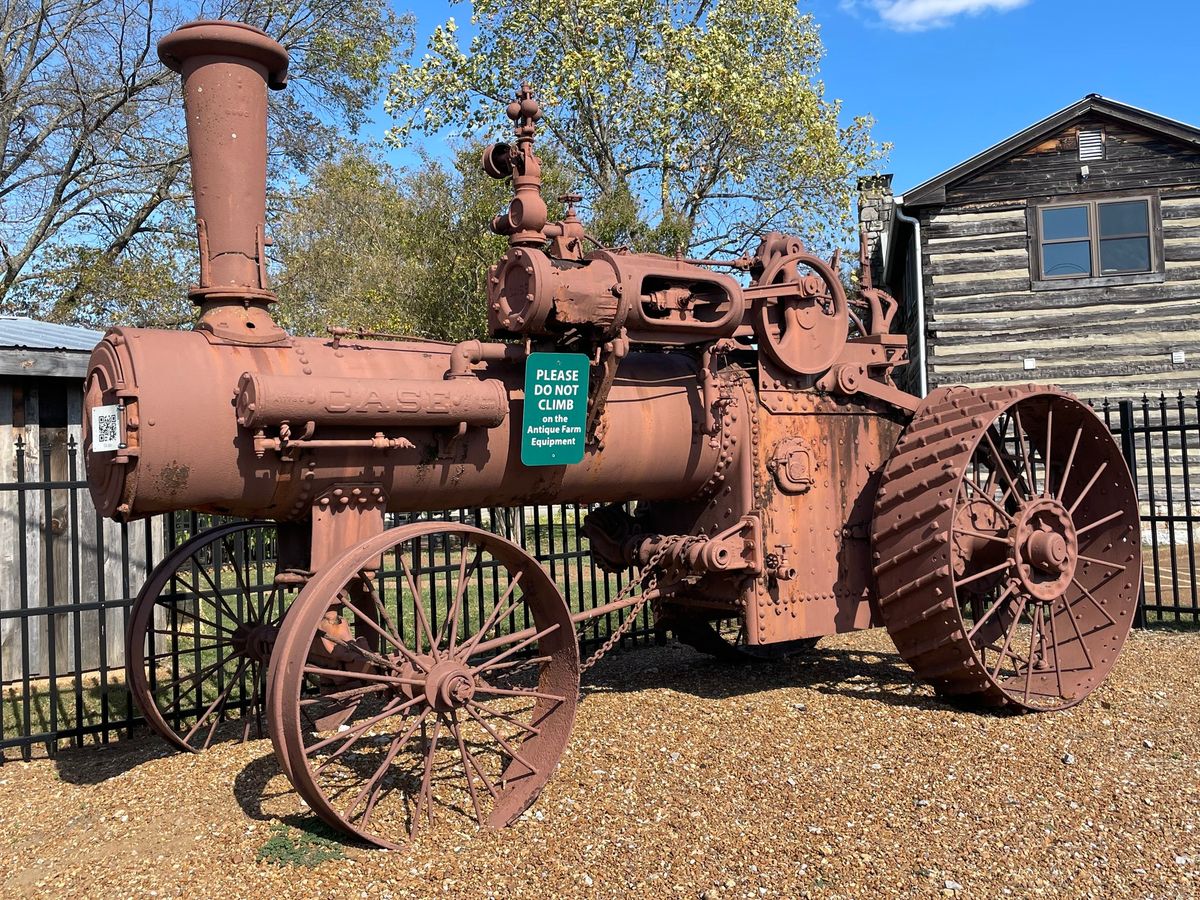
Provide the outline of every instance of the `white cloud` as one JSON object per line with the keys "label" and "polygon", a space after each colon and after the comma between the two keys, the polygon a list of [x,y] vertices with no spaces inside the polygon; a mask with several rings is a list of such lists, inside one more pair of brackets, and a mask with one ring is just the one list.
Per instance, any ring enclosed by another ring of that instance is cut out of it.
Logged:
{"label": "white cloud", "polygon": [[842,6],[849,9],[856,9],[864,6],[873,9],[883,23],[897,30],[913,31],[946,26],[956,15],[977,15],[986,11],[1008,11],[1026,5],[1030,0],[846,0]]}

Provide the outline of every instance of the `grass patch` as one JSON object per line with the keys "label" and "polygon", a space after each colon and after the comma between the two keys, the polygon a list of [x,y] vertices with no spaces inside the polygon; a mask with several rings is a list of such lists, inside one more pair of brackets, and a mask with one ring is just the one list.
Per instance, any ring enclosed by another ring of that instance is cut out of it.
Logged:
{"label": "grass patch", "polygon": [[291,866],[315,867],[327,861],[345,859],[346,855],[341,844],[329,836],[334,833],[318,820],[306,820],[303,829],[291,827],[283,823],[272,824],[270,836],[257,853],[257,860],[284,867]]}

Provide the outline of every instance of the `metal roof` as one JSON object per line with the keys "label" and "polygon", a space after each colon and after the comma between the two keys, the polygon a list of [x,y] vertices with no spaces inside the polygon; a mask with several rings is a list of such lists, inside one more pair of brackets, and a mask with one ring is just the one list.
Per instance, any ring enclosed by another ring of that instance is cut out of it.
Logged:
{"label": "metal roof", "polygon": [[18,348],[34,350],[57,350],[90,352],[103,337],[104,332],[86,328],[47,322],[24,317],[0,315],[0,348]]}

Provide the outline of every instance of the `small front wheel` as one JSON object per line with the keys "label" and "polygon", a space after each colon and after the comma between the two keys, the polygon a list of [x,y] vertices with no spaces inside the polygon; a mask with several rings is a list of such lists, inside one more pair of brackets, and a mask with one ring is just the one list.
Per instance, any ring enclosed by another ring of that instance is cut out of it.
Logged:
{"label": "small front wheel", "polygon": [[557,587],[533,556],[497,535],[466,525],[428,522],[402,526],[357,545],[320,572],[302,591],[282,629],[269,674],[269,717],[276,754],[300,795],[327,824],[383,847],[395,848],[438,812],[462,814],[493,827],[511,824],[536,798],[554,770],[571,734],[579,691],[579,655],[570,613]]}

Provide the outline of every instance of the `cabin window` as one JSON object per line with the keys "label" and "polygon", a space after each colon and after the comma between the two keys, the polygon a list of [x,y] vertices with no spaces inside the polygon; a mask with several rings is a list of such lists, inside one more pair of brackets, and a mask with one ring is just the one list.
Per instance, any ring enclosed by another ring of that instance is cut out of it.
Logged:
{"label": "cabin window", "polygon": [[1034,283],[1085,280],[1106,283],[1131,276],[1148,276],[1162,271],[1160,246],[1156,246],[1156,237],[1160,230],[1158,224],[1158,205],[1154,197],[1126,198],[1122,197],[1047,204],[1036,208],[1037,247],[1039,251],[1035,260]]}

